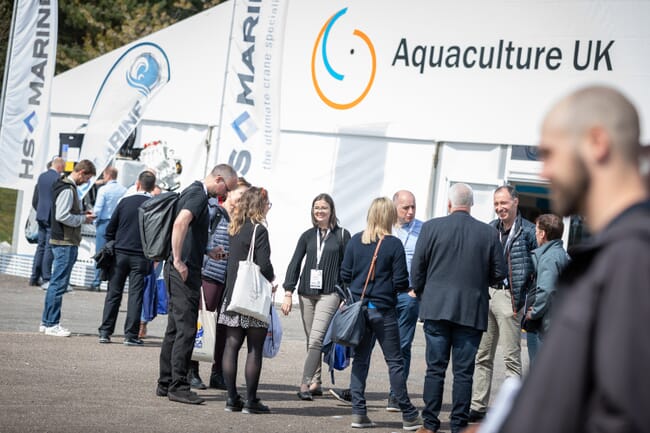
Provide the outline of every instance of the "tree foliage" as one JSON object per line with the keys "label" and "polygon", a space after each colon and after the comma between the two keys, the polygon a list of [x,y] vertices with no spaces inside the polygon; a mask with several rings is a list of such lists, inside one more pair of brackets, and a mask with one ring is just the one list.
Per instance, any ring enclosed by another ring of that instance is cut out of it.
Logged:
{"label": "tree foliage", "polygon": [[[168,26],[218,4],[224,0],[96,0],[92,2],[85,0],[58,0],[59,11],[58,42],[57,50],[56,73],[60,73]],[[13,4],[13,0],[0,0],[0,58],[3,62],[0,66],[0,77],[4,74],[5,62]]]}

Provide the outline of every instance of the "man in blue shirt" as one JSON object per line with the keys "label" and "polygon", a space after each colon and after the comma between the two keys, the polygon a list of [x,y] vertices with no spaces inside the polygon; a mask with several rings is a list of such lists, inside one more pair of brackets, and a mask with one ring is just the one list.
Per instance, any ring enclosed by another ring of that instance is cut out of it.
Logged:
{"label": "man in blue shirt", "polygon": [[[405,250],[407,266],[409,273],[409,290],[397,293],[397,310],[401,352],[404,360],[404,372],[405,380],[408,380],[411,357],[411,348],[414,337],[419,311],[419,303],[414,292],[410,276],[411,262],[422,224],[420,220],[415,219],[416,209],[416,201],[412,192],[405,190],[400,190],[393,195],[393,202],[397,211],[398,221],[393,230],[393,234],[401,240]],[[386,410],[392,412],[399,412],[400,410],[392,390],[391,389]]]}
{"label": "man in blue shirt", "polygon": [[[106,242],[105,238],[107,226],[116,207],[118,202],[126,192],[126,188],[116,181],[118,172],[116,168],[109,166],[104,170],[103,175],[104,185],[99,189],[93,210],[96,217],[96,252],[99,252]],[[100,275],[100,269],[96,270],[94,281],[91,285],[91,290],[99,290],[101,282]]]}

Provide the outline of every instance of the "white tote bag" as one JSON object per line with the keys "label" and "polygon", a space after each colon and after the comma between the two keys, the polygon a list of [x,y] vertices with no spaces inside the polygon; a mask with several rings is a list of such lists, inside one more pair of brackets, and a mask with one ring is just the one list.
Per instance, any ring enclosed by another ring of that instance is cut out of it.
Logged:
{"label": "white tote bag", "polygon": [[201,287],[201,308],[198,313],[197,328],[192,356],[192,360],[197,361],[214,362],[214,352],[216,337],[216,316],[215,312],[207,311],[204,294],[203,287]]}
{"label": "white tote bag", "polygon": [[253,317],[265,323],[269,323],[269,314],[271,303],[272,284],[262,275],[259,266],[253,262],[256,229],[259,224],[255,224],[247,259],[239,262],[238,271],[233,290],[230,303],[227,307],[227,311],[235,312],[245,315]]}

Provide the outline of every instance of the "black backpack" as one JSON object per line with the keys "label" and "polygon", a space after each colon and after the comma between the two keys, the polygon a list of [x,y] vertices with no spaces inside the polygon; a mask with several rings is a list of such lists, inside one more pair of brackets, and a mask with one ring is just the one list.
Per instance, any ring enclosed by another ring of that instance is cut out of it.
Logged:
{"label": "black backpack", "polygon": [[141,240],[144,256],[150,260],[159,261],[168,259],[171,251],[171,237],[174,221],[176,217],[176,206],[179,199],[179,194],[175,192],[166,192],[145,201],[140,207],[138,211],[138,221]]}

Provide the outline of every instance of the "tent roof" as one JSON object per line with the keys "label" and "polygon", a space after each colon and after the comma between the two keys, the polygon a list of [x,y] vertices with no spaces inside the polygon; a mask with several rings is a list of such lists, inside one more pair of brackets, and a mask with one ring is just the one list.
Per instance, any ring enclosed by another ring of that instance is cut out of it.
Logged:
{"label": "tent roof", "polygon": [[224,74],[232,9],[232,2],[225,2],[219,5],[117,49],[56,76],[53,81],[51,112],[57,114],[88,116],[98,91],[106,75],[119,56],[135,44],[144,41],[156,43],[166,52],[170,63],[170,80],[148,106],[143,118],[150,120],[207,125],[218,124],[220,100],[223,89]]}

